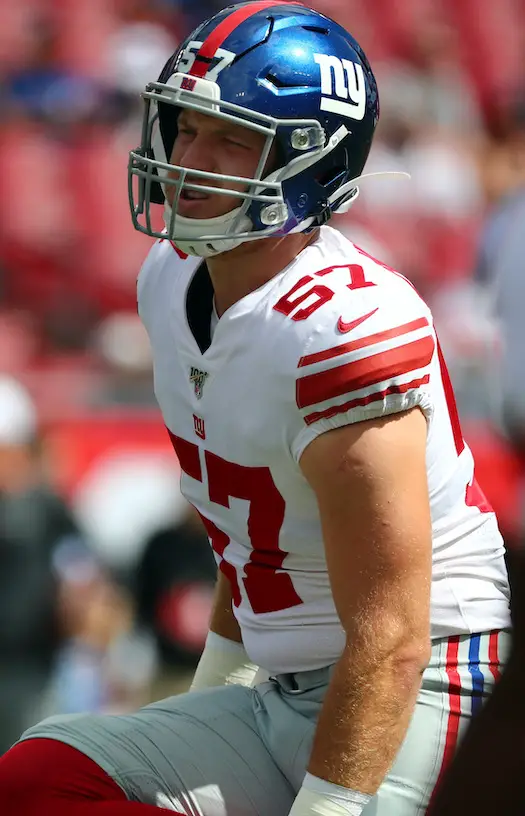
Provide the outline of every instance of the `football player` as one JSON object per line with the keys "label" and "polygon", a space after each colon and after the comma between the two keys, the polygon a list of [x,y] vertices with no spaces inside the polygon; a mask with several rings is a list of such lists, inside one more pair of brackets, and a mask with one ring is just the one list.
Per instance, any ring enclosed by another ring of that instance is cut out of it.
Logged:
{"label": "football player", "polygon": [[[494,514],[476,483],[472,455],[463,439],[450,382],[428,308],[405,278],[350,242],[327,222],[354,203],[380,111],[372,68],[357,41],[334,21],[297,3],[263,0],[227,8],[197,28],[146,90],[142,143],[129,157],[130,197],[134,226],[156,239],[138,278],[138,309],[152,341],[156,396],[181,467],[183,493],[202,516],[219,568],[211,630],[191,690],[128,715],[61,718],[32,727],[0,764],[0,810],[5,816],[55,812],[67,800],[67,816],[140,813],[154,806],[205,816],[409,816],[423,813],[467,723],[491,691],[508,647],[509,595],[501,539]],[[156,230],[153,204],[164,205],[165,228]],[[37,810],[46,790],[56,805]]]}

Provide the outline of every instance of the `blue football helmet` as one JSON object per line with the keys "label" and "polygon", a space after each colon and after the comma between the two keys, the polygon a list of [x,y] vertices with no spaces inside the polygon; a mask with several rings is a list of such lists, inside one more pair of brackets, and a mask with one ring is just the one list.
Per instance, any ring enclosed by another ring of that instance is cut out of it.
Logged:
{"label": "blue football helmet", "polygon": [[[129,196],[134,228],[153,237],[168,238],[187,254],[208,257],[231,249],[243,242],[310,230],[326,222],[333,213],[345,212],[358,194],[357,182],[362,173],[370,149],[379,114],[378,88],[365,54],[354,38],[333,20],[298,3],[263,0],[228,7],[200,25],[169,60],[157,81],[149,84],[142,95],[145,103],[141,146],[129,154]],[[181,109],[189,109],[249,128],[267,137],[254,178],[220,174],[169,164]],[[184,217],[176,212],[182,189],[227,195],[243,202],[225,215],[206,219]],[[164,204],[165,231],[159,232],[152,226],[151,203]],[[274,143],[278,166],[264,177],[264,167]],[[165,198],[167,184],[175,187],[172,207]],[[230,183],[244,184],[244,192],[230,189]]]}

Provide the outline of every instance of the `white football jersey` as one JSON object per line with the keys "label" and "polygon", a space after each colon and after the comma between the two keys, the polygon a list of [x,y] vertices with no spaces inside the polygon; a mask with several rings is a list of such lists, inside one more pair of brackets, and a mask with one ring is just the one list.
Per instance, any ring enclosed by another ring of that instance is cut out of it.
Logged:
{"label": "white football jersey", "polygon": [[[182,469],[181,490],[202,516],[220,569],[231,581],[234,608],[247,653],[254,662],[272,673],[315,669],[337,661],[344,644],[344,634],[335,609],[326,566],[320,519],[315,496],[298,466],[302,452],[316,436],[332,428],[420,406],[428,421],[427,466],[433,529],[432,637],[502,628],[509,625],[509,596],[502,542],[495,517],[475,481],[472,455],[462,436],[449,378],[439,349],[429,309],[406,279],[372,258],[327,225],[316,242],[307,247],[286,269],[229,308],[217,323],[210,346],[201,352],[187,309],[188,291],[201,261],[197,257],[182,258],[167,239],[153,245],[138,279],[139,312],[150,337],[153,352],[155,392]],[[211,291],[206,318],[210,332]]]}

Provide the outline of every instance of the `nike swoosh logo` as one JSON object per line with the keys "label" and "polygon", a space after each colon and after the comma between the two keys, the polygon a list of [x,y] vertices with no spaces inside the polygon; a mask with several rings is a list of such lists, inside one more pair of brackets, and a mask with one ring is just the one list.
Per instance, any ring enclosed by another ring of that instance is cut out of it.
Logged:
{"label": "nike swoosh logo", "polygon": [[377,312],[378,308],[378,307],[366,314],[359,317],[352,321],[348,322],[343,321],[342,317],[339,317],[337,324],[337,328],[341,333],[345,333],[349,332],[354,329]]}

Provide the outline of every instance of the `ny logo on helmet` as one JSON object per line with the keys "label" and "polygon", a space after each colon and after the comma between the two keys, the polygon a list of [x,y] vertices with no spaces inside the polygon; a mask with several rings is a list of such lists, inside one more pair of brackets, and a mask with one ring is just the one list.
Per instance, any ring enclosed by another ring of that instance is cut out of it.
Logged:
{"label": "ny logo on helmet", "polygon": [[202,371],[195,367],[191,367],[189,381],[193,384],[194,388],[195,395],[197,399],[201,399],[203,392],[204,384],[208,376],[208,372]]}
{"label": "ny logo on helmet", "polygon": [[366,110],[366,87],[363,69],[361,65],[346,59],[340,59],[334,56],[323,54],[314,54],[314,60],[319,65],[321,77],[321,100],[320,109],[341,115],[360,121],[364,118]]}

